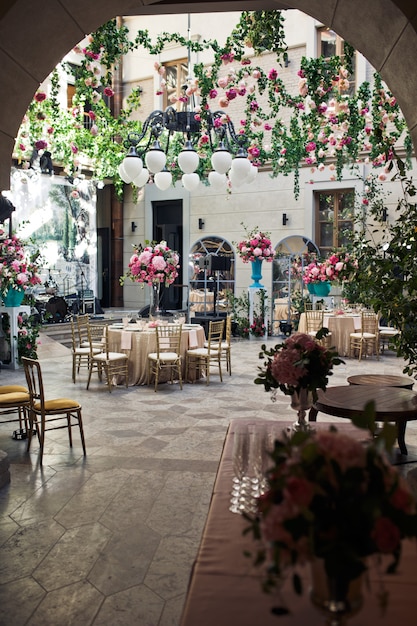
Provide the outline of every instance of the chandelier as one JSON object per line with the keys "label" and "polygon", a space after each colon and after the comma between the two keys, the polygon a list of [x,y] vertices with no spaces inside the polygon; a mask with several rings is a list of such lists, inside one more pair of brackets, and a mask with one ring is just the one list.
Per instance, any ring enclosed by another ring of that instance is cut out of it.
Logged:
{"label": "chandelier", "polygon": [[[195,148],[204,137],[204,151],[210,150],[212,171],[208,172],[208,183],[216,189],[225,189],[228,179],[234,187],[253,182],[257,173],[257,169],[248,158],[247,149],[247,137],[243,134],[236,133],[234,126],[228,115],[220,110],[213,112],[209,110],[204,112],[204,125],[196,107],[194,93],[188,98],[187,91],[191,84],[190,71],[190,47],[188,47],[188,71],[187,84],[181,87],[183,95],[180,99],[183,103],[183,111],[178,111],[171,105],[165,111],[154,110],[145,121],[141,133],[130,132],[126,141],[128,152],[118,167],[118,172],[122,180],[128,184],[132,183],[138,187],[143,187],[151,177],[160,190],[167,190],[173,182],[172,174],[166,167],[168,157],[173,137],[176,143],[183,145],[177,157],[177,164],[182,173],[181,180],[184,187],[189,191],[196,189],[200,181],[200,175],[196,172],[200,163],[200,157]],[[188,15],[188,39],[190,39],[190,19]]]}
{"label": "chandelier", "polygon": [[[120,176],[125,183],[132,183],[138,187],[144,186],[152,174],[155,185],[162,190],[168,189],[172,183],[172,174],[166,168],[167,156],[169,152],[171,137],[176,133],[182,134],[184,138],[183,148],[178,155],[178,165],[182,173],[182,184],[189,192],[197,188],[200,178],[196,171],[201,160],[195,148],[201,135],[201,124],[196,113],[189,110],[178,112],[171,106],[164,111],[156,110],[146,119],[141,133],[129,133],[127,141],[129,146],[128,152],[119,166],[118,171]],[[207,125],[205,133],[207,137],[211,153],[211,163],[213,170],[208,173],[209,184],[218,189],[226,186],[227,176],[234,186],[253,182],[258,170],[247,157],[245,136],[236,134],[233,124],[223,111],[211,112],[207,111]],[[164,146],[160,143],[163,135]]]}

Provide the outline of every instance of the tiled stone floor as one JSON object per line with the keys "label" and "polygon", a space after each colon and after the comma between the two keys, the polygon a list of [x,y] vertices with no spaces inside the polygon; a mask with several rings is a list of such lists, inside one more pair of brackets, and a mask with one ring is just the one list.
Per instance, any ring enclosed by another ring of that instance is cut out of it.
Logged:
{"label": "tiled stone floor", "polygon": [[[87,455],[83,459],[78,433],[74,430],[74,448],[69,449],[66,430],[47,433],[43,470],[37,464],[38,447],[35,439],[29,456],[26,452],[26,441],[14,441],[11,436],[16,424],[0,425],[0,448],[9,454],[11,483],[0,491],[0,626],[90,626],[178,626],[191,570],[203,528],[227,426],[232,418],[246,417],[289,420],[294,417],[287,397],[280,395],[275,405],[262,388],[253,384],[257,371],[260,342],[242,341],[232,344],[233,376],[225,375],[222,384],[214,374],[208,387],[202,382],[184,385],[182,392],[177,385],[161,385],[156,394],[151,387],[116,388],[110,395],[96,377],[87,392],[85,369],[75,385],[71,381],[71,355],[68,349],[43,335],[39,353],[48,397],[70,395],[82,403]],[[362,361],[348,360],[336,368],[330,384],[344,384],[348,375],[360,373],[402,373],[403,362],[388,351],[378,362],[375,358]],[[3,369],[0,373],[0,384],[24,382],[23,372]],[[417,441],[417,421],[408,424],[406,440],[412,450]],[[326,416],[319,416],[320,420],[339,421]],[[406,464],[404,470],[414,468],[417,464]],[[272,345],[280,339],[272,339],[267,342]]]}

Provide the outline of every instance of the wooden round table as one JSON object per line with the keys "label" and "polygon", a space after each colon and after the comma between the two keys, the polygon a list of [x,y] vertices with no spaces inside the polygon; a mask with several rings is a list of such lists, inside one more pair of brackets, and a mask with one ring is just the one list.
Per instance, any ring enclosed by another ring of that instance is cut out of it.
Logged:
{"label": "wooden round table", "polygon": [[374,385],[388,387],[399,387],[412,390],[414,382],[410,377],[394,375],[376,374],[361,374],[347,377],[347,382],[351,385]]}
{"label": "wooden round table", "polygon": [[319,411],[333,416],[350,419],[353,415],[362,414],[367,403],[371,401],[375,401],[375,420],[395,422],[397,426],[397,437],[400,450],[403,455],[408,454],[405,442],[405,433],[407,420],[417,420],[417,393],[409,389],[376,385],[357,385],[328,387],[325,392],[318,389],[318,399],[310,411],[309,416],[309,421],[316,421],[317,415]]}

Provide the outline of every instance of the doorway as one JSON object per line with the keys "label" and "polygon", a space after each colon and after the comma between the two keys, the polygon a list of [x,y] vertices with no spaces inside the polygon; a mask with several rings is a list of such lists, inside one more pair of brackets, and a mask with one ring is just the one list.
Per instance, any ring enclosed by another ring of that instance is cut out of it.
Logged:
{"label": "doorway", "polygon": [[97,295],[99,302],[100,300],[101,307],[106,308],[110,307],[110,232],[109,228],[97,228]]}
{"label": "doorway", "polygon": [[[183,203],[181,199],[174,200],[152,201],[153,235],[153,240],[158,242],[162,241],[166,241],[168,247],[178,253],[181,260],[183,257]],[[183,297],[182,291],[184,287],[183,282],[183,269],[181,265],[178,270],[179,274],[173,284],[168,287],[161,285],[161,294],[160,305],[162,310],[176,310],[181,309],[182,305]]]}

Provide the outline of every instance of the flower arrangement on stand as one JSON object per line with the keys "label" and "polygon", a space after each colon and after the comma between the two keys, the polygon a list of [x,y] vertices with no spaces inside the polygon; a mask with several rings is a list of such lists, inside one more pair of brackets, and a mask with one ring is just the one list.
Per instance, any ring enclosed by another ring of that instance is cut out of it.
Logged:
{"label": "flower arrangement on stand", "polygon": [[134,253],[130,258],[127,274],[119,278],[122,286],[127,278],[142,285],[147,284],[152,288],[151,297],[150,313],[151,317],[158,317],[160,313],[159,304],[161,284],[168,286],[174,282],[178,275],[179,261],[179,256],[177,252],[170,249],[164,240],[159,243],[146,241],[145,246],[139,245],[134,245]]}
{"label": "flower arrangement on stand", "polygon": [[[282,435],[274,444],[270,468],[267,472],[267,491],[258,498],[256,515],[247,516],[252,525],[246,532],[252,532],[259,546],[255,563],[265,568],[263,589],[269,591],[291,574],[295,592],[302,594],[302,579],[299,568],[308,563],[312,568],[312,577],[318,564],[323,564],[330,596],[322,603],[312,578],[312,601],[318,607],[334,613],[332,623],[343,623],[337,620],[356,608],[346,600],[350,583],[358,579],[369,566],[368,556],[376,555],[378,564],[383,563],[387,573],[394,573],[400,561],[403,538],[417,538],[417,512],[415,500],[406,481],[391,464],[385,453],[393,439],[389,430],[366,444],[332,428],[325,430]],[[279,614],[289,613],[288,608],[284,605],[273,610]],[[383,589],[379,597],[382,606],[388,601]],[[361,595],[356,610],[361,607]]]}
{"label": "flower arrangement on stand", "polygon": [[39,275],[41,258],[39,250],[37,250],[31,255],[27,252],[26,244],[15,235],[9,237],[5,237],[5,231],[0,228],[0,294],[4,299],[11,290],[24,292],[37,284],[41,284],[41,279]]}
{"label": "flower arrangement on stand", "polygon": [[164,240],[159,243],[146,241],[144,246],[140,245],[134,245],[134,253],[130,259],[127,273],[119,279],[123,286],[125,278],[129,278],[134,282],[151,285],[154,283],[163,283],[167,286],[173,283],[178,275],[179,261],[179,257],[178,253],[170,249]]}
{"label": "flower arrangement on stand", "polygon": [[334,252],[326,258],[322,265],[324,273],[329,281],[332,282],[349,280],[358,269],[358,263],[357,259],[347,252]]}
{"label": "flower arrangement on stand", "polygon": [[257,261],[261,261],[272,262],[274,258],[274,249],[273,249],[269,233],[261,231],[256,226],[252,231],[248,231],[245,226],[246,238],[237,244],[237,251],[243,262],[246,263]]}

